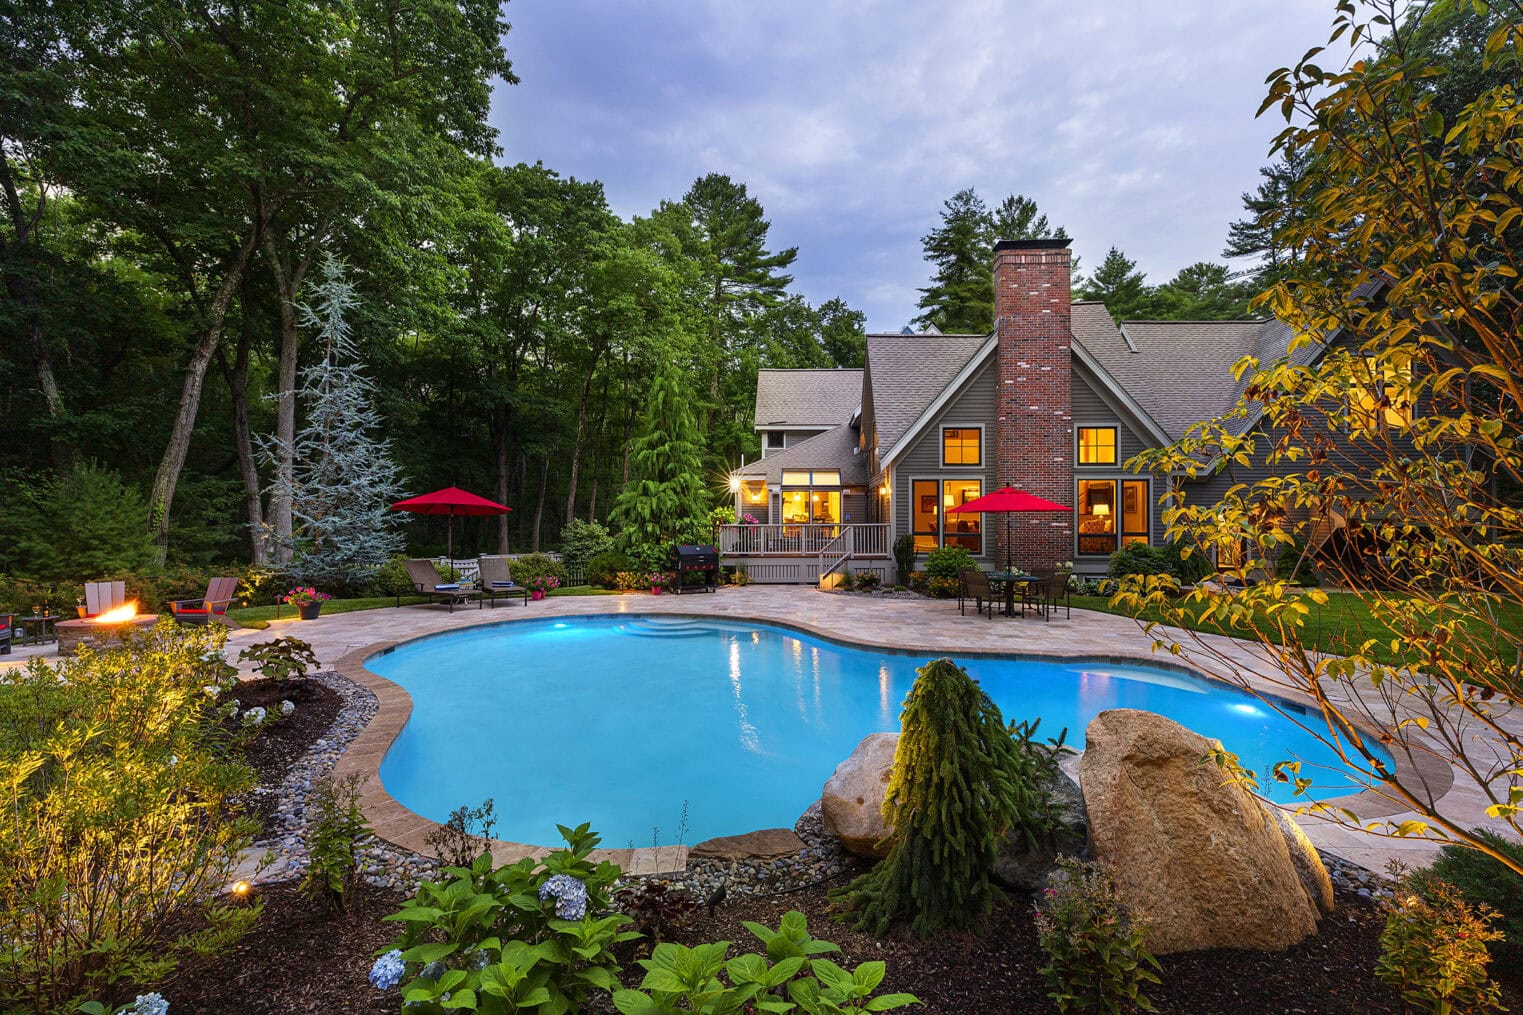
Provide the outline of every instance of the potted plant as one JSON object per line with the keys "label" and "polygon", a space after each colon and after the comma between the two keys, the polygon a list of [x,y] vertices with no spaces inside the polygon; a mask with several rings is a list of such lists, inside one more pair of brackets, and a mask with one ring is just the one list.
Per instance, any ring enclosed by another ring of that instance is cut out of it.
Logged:
{"label": "potted plant", "polygon": [[647,577],[651,587],[652,594],[657,595],[661,594],[663,588],[666,584],[668,580],[668,576],[664,572],[651,572]]}
{"label": "potted plant", "polygon": [[296,587],[291,589],[282,597],[282,601],[298,608],[300,620],[315,620],[320,614],[322,602],[331,598],[330,594],[318,591],[311,587]]}
{"label": "potted plant", "polygon": [[531,598],[536,601],[543,600],[549,591],[559,587],[560,582],[557,577],[549,575],[541,575],[530,578],[527,584],[531,594]]}

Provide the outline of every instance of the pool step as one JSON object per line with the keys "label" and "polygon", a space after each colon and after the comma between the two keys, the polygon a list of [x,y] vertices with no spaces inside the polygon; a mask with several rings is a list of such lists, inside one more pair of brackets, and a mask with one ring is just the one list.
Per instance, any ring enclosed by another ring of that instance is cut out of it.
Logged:
{"label": "pool step", "polygon": [[711,625],[703,622],[685,618],[659,618],[641,617],[625,621],[622,626],[626,633],[642,637],[659,638],[690,638],[703,637],[712,633],[713,629]]}

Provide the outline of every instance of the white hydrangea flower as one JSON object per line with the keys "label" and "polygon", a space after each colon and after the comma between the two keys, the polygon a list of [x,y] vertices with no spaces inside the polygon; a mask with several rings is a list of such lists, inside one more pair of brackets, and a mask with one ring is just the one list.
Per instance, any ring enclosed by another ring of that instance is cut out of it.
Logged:
{"label": "white hydrangea flower", "polygon": [[221,686],[214,684],[207,685],[203,685],[202,692],[211,697],[214,697],[221,693]]}
{"label": "white hydrangea flower", "polygon": [[145,995],[138,995],[132,1007],[125,1015],[168,1015],[170,1003],[157,992],[153,992]]}
{"label": "white hydrangea flower", "polygon": [[286,716],[290,715],[296,711],[296,707],[295,703],[289,700],[282,700],[280,703],[280,710],[282,715]]}
{"label": "white hydrangea flower", "polygon": [[244,712],[243,717],[244,722],[256,724],[261,724],[266,720],[266,708],[256,706]]}

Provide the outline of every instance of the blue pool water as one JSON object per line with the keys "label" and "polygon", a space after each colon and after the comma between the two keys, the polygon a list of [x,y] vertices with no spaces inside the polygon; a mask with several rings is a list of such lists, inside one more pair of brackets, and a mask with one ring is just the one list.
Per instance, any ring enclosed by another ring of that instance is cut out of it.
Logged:
{"label": "blue pool water", "polygon": [[[790,827],[863,735],[897,729],[902,702],[926,656],[834,643],[768,625],[681,617],[625,615],[502,624],[422,639],[370,658],[365,665],[408,690],[415,710],[379,769],[384,786],[403,806],[442,823],[456,807],[496,800],[496,837],[520,842],[556,844],[556,825],[589,821],[608,846],[676,843],[686,804],[685,844],[767,827]],[[1158,712],[1222,743],[1260,776],[1265,794],[1288,802],[1290,791],[1268,777],[1273,763],[1298,756],[1324,798],[1353,791],[1338,769],[1334,755],[1293,723],[1245,693],[1162,667],[971,655],[959,659],[1010,719],[1041,718],[1044,737],[1067,727],[1069,744],[1082,749],[1084,728],[1101,710],[1122,707]]]}

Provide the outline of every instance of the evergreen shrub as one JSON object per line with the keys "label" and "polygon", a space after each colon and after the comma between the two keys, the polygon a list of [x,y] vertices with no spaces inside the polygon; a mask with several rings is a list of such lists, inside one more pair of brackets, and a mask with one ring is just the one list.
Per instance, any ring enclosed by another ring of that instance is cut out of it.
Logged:
{"label": "evergreen shrub", "polygon": [[144,569],[154,558],[154,548],[150,534],[147,502],[137,489],[123,482],[117,473],[90,460],[31,484],[12,484],[5,513],[9,520],[0,524],[0,563],[19,577],[40,581],[70,581]]}
{"label": "evergreen shrub", "polygon": [[1116,578],[1134,575],[1159,575],[1166,574],[1176,576],[1174,565],[1169,554],[1162,548],[1143,543],[1132,543],[1111,554],[1107,571],[1109,577]]}
{"label": "evergreen shrub", "polygon": [[531,582],[537,578],[553,577],[563,584],[568,576],[565,565],[544,554],[534,553],[520,556],[510,561],[510,572],[515,583],[523,587],[531,587]]}
{"label": "evergreen shrub", "polygon": [[991,907],[998,893],[991,879],[1002,839],[1012,832],[1027,835],[1029,842],[1051,838],[1053,807],[1044,783],[1035,776],[1043,767],[1023,755],[1023,744],[1012,737],[996,705],[966,671],[947,658],[925,664],[905,700],[894,766],[883,805],[884,822],[891,827],[889,855],[875,869],[830,894],[857,928],[881,936],[895,920],[909,920],[912,931],[923,937],[946,928],[971,929]]}
{"label": "evergreen shrub", "polygon": [[938,548],[927,555],[924,571],[931,578],[946,578],[960,581],[960,571],[967,569],[975,569],[976,565],[971,554],[965,547],[956,545]]}
{"label": "evergreen shrub", "polygon": [[621,572],[633,571],[635,566],[628,556],[615,549],[609,549],[593,557],[587,563],[584,571],[588,584],[608,589],[618,588],[617,575]]}
{"label": "evergreen shrub", "polygon": [[614,540],[608,530],[600,523],[574,519],[562,529],[562,559],[567,568],[573,570],[586,569],[589,563],[597,557],[614,549]]}
{"label": "evergreen shrub", "polygon": [[[1516,956],[1523,951],[1523,878],[1496,859],[1476,849],[1456,844],[1443,846],[1440,856],[1428,869],[1431,875],[1454,886],[1470,904],[1491,906],[1499,915],[1499,926],[1506,936],[1507,950]],[[1483,827],[1472,830],[1476,838],[1517,861],[1523,861],[1523,846]]]}

